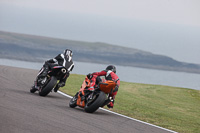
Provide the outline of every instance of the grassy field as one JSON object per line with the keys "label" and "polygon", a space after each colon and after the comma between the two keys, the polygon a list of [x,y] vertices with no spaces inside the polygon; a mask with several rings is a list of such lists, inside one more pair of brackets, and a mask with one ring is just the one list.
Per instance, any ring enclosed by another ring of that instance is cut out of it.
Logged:
{"label": "grassy field", "polygon": [[[121,82],[119,90],[115,100],[115,105],[112,111],[140,120],[159,126],[179,132],[184,133],[200,133],[200,91],[198,90],[174,87],[158,85],[142,84],[137,83]],[[79,90],[82,83],[85,77],[84,75],[71,74],[67,81],[66,86],[60,89],[63,92],[68,94],[72,96]]]}

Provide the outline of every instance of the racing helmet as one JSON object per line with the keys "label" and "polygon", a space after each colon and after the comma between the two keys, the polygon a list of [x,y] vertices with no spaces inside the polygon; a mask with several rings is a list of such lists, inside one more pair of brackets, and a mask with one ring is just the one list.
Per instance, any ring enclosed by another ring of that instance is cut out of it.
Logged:
{"label": "racing helmet", "polygon": [[107,66],[106,70],[110,70],[115,73],[116,73],[116,67],[114,65],[111,65]]}
{"label": "racing helmet", "polygon": [[73,53],[70,49],[66,49],[66,51],[65,49],[63,54],[66,56],[72,57]]}

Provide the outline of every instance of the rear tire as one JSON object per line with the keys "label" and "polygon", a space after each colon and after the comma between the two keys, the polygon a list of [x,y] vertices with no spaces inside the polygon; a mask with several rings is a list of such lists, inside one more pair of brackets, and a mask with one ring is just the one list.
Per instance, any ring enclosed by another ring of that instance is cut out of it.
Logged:
{"label": "rear tire", "polygon": [[43,87],[41,91],[39,91],[39,95],[41,96],[45,96],[48,95],[57,83],[57,78],[53,76],[52,75],[50,82],[49,80],[49,84],[48,82],[47,84],[44,88]]}
{"label": "rear tire", "polygon": [[101,91],[98,96],[95,100],[96,101],[94,101],[90,104],[86,103],[85,107],[84,108],[86,112],[91,113],[95,112],[98,108],[102,106],[105,101],[106,97],[106,94],[105,93]]}

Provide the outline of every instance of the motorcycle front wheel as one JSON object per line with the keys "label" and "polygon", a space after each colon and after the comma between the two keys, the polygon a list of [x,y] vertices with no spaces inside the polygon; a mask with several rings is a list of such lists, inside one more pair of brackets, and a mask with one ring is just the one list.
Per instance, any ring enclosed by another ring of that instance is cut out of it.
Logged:
{"label": "motorcycle front wheel", "polygon": [[77,100],[75,96],[70,100],[69,105],[71,108],[75,108],[77,106],[76,101],[77,103]]}

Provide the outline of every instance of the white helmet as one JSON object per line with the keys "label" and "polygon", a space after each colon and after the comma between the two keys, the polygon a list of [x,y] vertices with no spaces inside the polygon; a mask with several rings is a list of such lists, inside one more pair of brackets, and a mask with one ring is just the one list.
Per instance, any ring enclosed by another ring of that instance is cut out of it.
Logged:
{"label": "white helmet", "polygon": [[64,50],[64,53],[63,53],[65,56],[72,57],[73,53],[70,49],[68,49]]}

